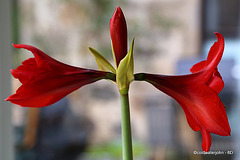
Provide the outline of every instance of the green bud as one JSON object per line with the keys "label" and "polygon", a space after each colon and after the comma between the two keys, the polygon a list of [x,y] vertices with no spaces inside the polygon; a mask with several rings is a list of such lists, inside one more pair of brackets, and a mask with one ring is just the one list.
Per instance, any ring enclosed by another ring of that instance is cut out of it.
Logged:
{"label": "green bud", "polygon": [[134,43],[134,39],[133,38],[130,49],[126,56],[121,60],[117,69],[116,77],[116,81],[120,92],[122,94],[127,94],[128,92],[130,83],[134,80],[134,74],[133,76],[134,69],[133,52]]}

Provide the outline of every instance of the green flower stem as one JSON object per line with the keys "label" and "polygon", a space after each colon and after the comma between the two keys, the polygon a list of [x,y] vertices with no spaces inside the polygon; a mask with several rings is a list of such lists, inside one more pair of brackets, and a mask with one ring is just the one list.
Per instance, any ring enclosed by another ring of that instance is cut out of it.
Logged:
{"label": "green flower stem", "polygon": [[133,160],[132,149],[132,144],[131,127],[130,114],[129,101],[128,94],[121,94],[121,111],[122,129],[122,150],[123,160]]}

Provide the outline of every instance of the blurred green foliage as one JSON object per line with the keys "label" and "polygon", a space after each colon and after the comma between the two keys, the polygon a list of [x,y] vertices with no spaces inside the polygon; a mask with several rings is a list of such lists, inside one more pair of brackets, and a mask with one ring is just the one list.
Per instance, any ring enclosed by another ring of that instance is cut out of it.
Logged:
{"label": "blurred green foliage", "polygon": [[[86,158],[93,159],[101,158],[105,156],[106,157],[108,157],[108,159],[112,159],[121,160],[122,154],[122,147],[120,139],[119,141],[113,141],[107,144],[100,145],[91,147],[86,151]],[[134,157],[144,157],[146,156],[148,152],[148,148],[144,145],[140,143],[135,141],[134,143],[133,141],[133,153]]]}

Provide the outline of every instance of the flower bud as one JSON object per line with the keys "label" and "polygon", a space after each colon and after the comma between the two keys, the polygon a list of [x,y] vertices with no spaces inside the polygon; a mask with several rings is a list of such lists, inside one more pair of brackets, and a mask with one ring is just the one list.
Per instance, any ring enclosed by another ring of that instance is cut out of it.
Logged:
{"label": "flower bud", "polygon": [[110,21],[110,31],[112,43],[116,65],[117,66],[118,66],[121,60],[126,56],[127,52],[127,27],[125,18],[123,13],[120,7],[117,7],[113,15],[113,16]]}

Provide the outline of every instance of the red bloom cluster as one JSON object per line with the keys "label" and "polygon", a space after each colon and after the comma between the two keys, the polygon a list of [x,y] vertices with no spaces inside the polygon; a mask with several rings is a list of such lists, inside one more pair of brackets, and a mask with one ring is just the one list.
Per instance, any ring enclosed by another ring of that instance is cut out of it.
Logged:
{"label": "red bloom cluster", "polygon": [[[133,78],[137,81],[146,81],[150,83],[158,89],[167,94],[176,100],[184,110],[187,120],[191,128],[195,131],[201,131],[202,135],[202,147],[204,151],[208,151],[211,145],[211,137],[210,133],[226,136],[230,135],[231,130],[229,126],[228,119],[223,104],[218,95],[223,88],[224,83],[217,67],[222,57],[224,48],[224,40],[221,34],[216,33],[218,42],[217,40],[211,48],[207,60],[195,64],[191,69],[192,74],[177,76],[173,76],[159,75],[143,73],[135,74]],[[82,68],[74,67],[60,62],[50,57],[38,49],[32,46],[19,44],[13,47],[26,49],[34,53],[34,58],[31,58],[23,62],[22,65],[17,68],[12,70],[12,75],[19,80],[22,84],[16,93],[7,98],[6,100],[22,106],[35,107],[43,107],[54,103],[75,90],[83,86],[97,81],[103,79],[111,79],[112,81],[116,81],[116,77],[115,73],[128,74],[132,72],[120,65],[120,69],[113,73]],[[132,61],[131,56],[127,57],[127,28],[125,19],[122,10],[118,7],[117,7],[110,22],[110,31],[115,59],[117,68],[119,66],[120,62],[125,56],[127,61]],[[95,52],[98,56],[100,62],[108,68],[114,68],[102,56]],[[126,64],[130,66],[130,63],[124,63],[126,62],[120,64]],[[121,77],[125,78],[128,76],[123,76]]]}

